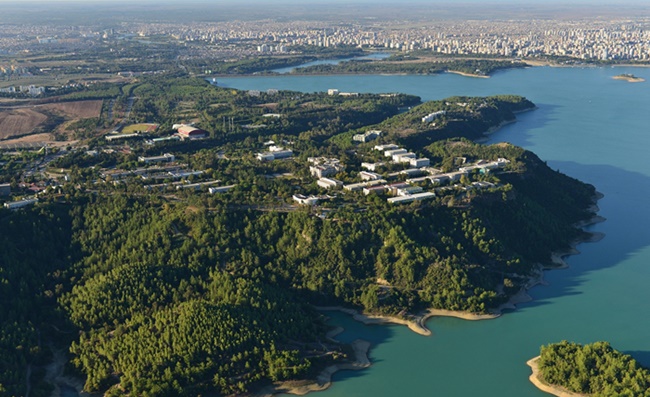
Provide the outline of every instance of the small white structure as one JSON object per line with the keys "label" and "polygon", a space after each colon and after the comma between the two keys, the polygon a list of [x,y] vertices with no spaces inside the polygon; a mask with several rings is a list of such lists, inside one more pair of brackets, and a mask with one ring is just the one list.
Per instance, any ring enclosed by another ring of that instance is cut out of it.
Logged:
{"label": "small white structure", "polygon": [[371,130],[361,134],[357,134],[353,136],[353,140],[359,142],[365,143],[373,140],[377,138],[381,135],[382,131],[376,130]]}
{"label": "small white structure", "polygon": [[344,186],[344,190],[351,191],[358,191],[363,189],[367,187],[369,187],[381,185],[386,183],[387,181],[383,179],[379,179],[379,180],[370,181],[352,184],[349,184]]}
{"label": "small white structure", "polygon": [[190,189],[199,190],[204,187],[207,186],[219,183],[221,181],[217,180],[213,180],[215,181],[207,181],[189,184],[181,184],[176,186],[177,191],[178,190],[185,189]]}
{"label": "small white structure", "polygon": [[415,168],[428,167],[430,164],[430,160],[427,158],[413,158],[409,160],[410,166]]}
{"label": "small white structure", "polygon": [[336,188],[343,185],[343,182],[340,181],[332,178],[321,178],[317,181],[317,185],[325,189]]}
{"label": "small white structure", "polygon": [[381,185],[377,186],[371,186],[363,188],[363,193],[364,195],[385,193],[384,192],[388,189],[385,186]]}
{"label": "small white structure", "polygon": [[15,210],[21,208],[35,204],[38,200],[37,198],[33,198],[31,199],[24,199],[19,201],[4,203],[4,207],[11,210]]}
{"label": "small white structure", "polygon": [[359,174],[362,180],[366,181],[375,180],[381,179],[381,175],[373,172],[363,171],[362,170]]}
{"label": "small white structure", "polygon": [[367,170],[371,171],[375,171],[380,167],[386,165],[382,162],[374,163],[369,163],[363,162],[362,164],[361,162],[361,167]]}
{"label": "small white structure", "polygon": [[410,163],[410,159],[415,159],[416,157],[415,153],[409,152],[405,153],[401,153],[395,154],[392,156],[392,160],[397,163]]}
{"label": "small white structure", "polygon": [[327,95],[334,96],[339,95],[339,90],[337,89],[328,89],[327,93],[329,94]]}
{"label": "small white structure", "polygon": [[394,204],[398,204],[424,200],[434,198],[435,194],[431,192],[424,192],[420,193],[402,196],[392,197],[387,199],[388,203]]}
{"label": "small white structure", "polygon": [[174,162],[175,160],[175,156],[169,153],[166,153],[161,156],[157,156],[149,157],[140,156],[138,159],[139,162],[149,163],[162,162]]}
{"label": "small white structure", "polygon": [[314,196],[305,196],[301,194],[296,194],[294,195],[293,196],[293,200],[303,205],[314,205],[318,203],[319,199],[318,197]]}
{"label": "small white structure", "polygon": [[279,159],[289,158],[293,156],[293,152],[289,149],[283,150],[276,147],[272,147],[270,152],[257,153],[257,158],[261,161],[271,161]]}
{"label": "small white structure", "polygon": [[216,187],[210,187],[208,190],[210,194],[221,193],[226,192],[230,190],[236,186],[235,184],[232,185]]}
{"label": "small white structure", "polygon": [[446,111],[438,111],[429,114],[422,118],[422,123],[429,123],[441,116],[446,114]]}
{"label": "small white structure", "polygon": [[419,186],[410,186],[398,189],[397,190],[397,195],[400,196],[406,196],[414,194],[421,193],[423,190],[423,188]]}
{"label": "small white structure", "polygon": [[400,148],[398,149],[393,149],[384,151],[384,156],[387,157],[392,157],[397,154],[404,154],[408,152],[406,149]]}
{"label": "small white structure", "polygon": [[374,148],[374,150],[380,151],[384,151],[388,150],[397,149],[399,148],[399,146],[395,144],[383,144],[381,145],[376,145]]}

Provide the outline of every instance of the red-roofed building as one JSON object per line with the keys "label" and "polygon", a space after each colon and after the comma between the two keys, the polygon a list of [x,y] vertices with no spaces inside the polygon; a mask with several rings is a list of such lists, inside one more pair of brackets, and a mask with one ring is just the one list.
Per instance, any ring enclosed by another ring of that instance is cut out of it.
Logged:
{"label": "red-roofed building", "polygon": [[178,128],[178,134],[184,139],[199,139],[207,137],[207,132],[192,126],[184,125]]}

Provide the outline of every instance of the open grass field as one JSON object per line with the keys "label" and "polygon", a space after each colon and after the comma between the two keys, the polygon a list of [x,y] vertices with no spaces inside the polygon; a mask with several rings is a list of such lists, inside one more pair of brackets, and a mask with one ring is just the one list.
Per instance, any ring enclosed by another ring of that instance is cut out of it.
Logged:
{"label": "open grass field", "polygon": [[124,127],[121,132],[124,133],[147,132],[154,132],[158,128],[158,124],[142,123],[140,124],[134,124]]}

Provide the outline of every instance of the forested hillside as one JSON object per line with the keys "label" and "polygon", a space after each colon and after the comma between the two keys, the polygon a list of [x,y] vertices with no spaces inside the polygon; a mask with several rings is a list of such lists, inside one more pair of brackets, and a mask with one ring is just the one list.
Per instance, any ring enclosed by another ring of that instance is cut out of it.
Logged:
{"label": "forested hillside", "polygon": [[642,366],[633,358],[614,349],[606,342],[599,342],[583,345],[565,341],[541,347],[541,356],[538,363],[542,379],[549,384],[561,386],[571,391],[599,397],[620,396],[632,396],[637,397],[650,396],[650,371]]}
{"label": "forested hillside", "polygon": [[[426,150],[445,161],[460,154],[471,157],[505,156],[511,158],[516,169],[500,176],[505,188],[470,193],[472,197],[443,205],[441,200],[398,207],[370,206],[361,212],[345,206],[332,210],[325,219],[312,215],[308,209],[285,212],[258,211],[224,206],[208,197],[189,203],[152,195],[78,195],[61,204],[45,204],[31,210],[0,213],[9,233],[4,236],[3,260],[4,296],[16,303],[3,309],[14,322],[3,323],[5,357],[15,357],[4,379],[14,379],[14,384],[2,381],[6,390],[20,390],[21,371],[16,370],[38,359],[37,327],[51,317],[81,332],[72,346],[73,362],[87,377],[86,388],[91,391],[110,389],[110,394],[193,395],[215,389],[225,394],[244,392],[260,382],[307,376],[311,367],[323,365],[338,347],[322,344],[325,329],[318,314],[306,304],[340,304],[386,314],[414,312],[427,307],[483,312],[501,303],[522,284],[538,262],[548,262],[550,250],[566,249],[567,243],[581,234],[570,224],[589,215],[584,210],[592,200],[593,188],[548,169],[535,155],[509,145],[483,147],[466,141],[435,144]],[[11,349],[17,336],[25,349]],[[30,246],[43,246],[37,255]]]}

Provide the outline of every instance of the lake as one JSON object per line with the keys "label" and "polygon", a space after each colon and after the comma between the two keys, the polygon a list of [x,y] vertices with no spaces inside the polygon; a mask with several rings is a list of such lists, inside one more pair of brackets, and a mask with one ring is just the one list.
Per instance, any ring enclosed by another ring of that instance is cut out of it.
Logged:
{"label": "lake", "polygon": [[[334,88],[349,92],[401,92],[418,95],[424,100],[440,99],[454,95],[481,96],[499,94],[523,95],[537,104],[540,109],[518,115],[518,121],[490,135],[488,143],[507,141],[533,151],[553,168],[594,185],[606,196],[599,201],[600,213],[607,221],[591,226],[589,230],[605,233],[606,237],[600,242],[580,245],[581,254],[567,258],[571,268],[546,272],[547,285],[535,287],[528,292],[535,299],[494,320],[472,322],[449,318],[432,318],[427,324],[434,334],[429,337],[420,336],[401,326],[364,326],[341,314],[332,313],[332,322],[347,329],[339,338],[348,341],[363,337],[373,343],[370,354],[373,365],[368,370],[339,372],[331,388],[316,395],[322,397],[435,395],[446,396],[542,397],[548,395],[536,389],[528,380],[530,372],[525,362],[539,352],[540,345],[566,340],[585,343],[606,339],[617,349],[631,354],[644,364],[650,366],[650,287],[650,206],[650,68],[564,68],[539,67],[498,72],[488,80],[449,74],[426,76],[290,76],[219,78],[219,85],[243,89],[267,90],[271,88],[310,92]],[[631,73],[646,79],[642,84],[611,79],[620,73]]]}
{"label": "lake", "polygon": [[285,67],[285,68],[272,69],[271,71],[281,74],[286,74],[291,72],[298,67],[305,67],[328,64],[329,65],[335,65],[340,63],[349,61],[354,60],[376,60],[385,59],[390,57],[391,53],[373,53],[358,57],[346,58],[331,60],[333,59],[326,59],[309,62],[298,66]]}

